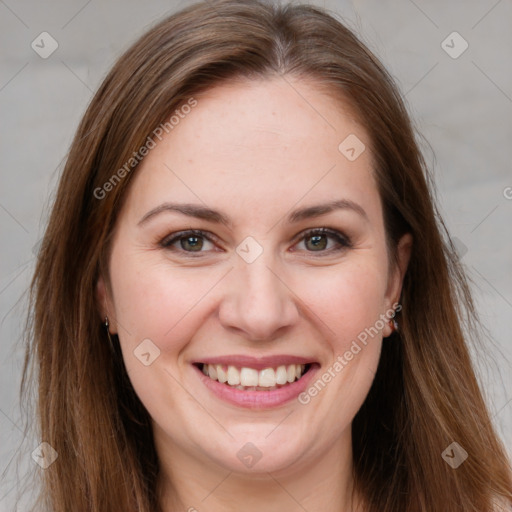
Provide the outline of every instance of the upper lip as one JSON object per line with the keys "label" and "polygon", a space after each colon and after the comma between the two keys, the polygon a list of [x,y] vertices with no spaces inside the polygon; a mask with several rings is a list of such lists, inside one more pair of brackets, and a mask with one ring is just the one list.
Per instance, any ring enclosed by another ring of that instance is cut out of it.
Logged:
{"label": "upper lip", "polygon": [[299,364],[311,364],[317,362],[311,358],[289,355],[279,355],[259,357],[259,358],[242,355],[226,355],[228,356],[207,357],[194,361],[193,364],[203,363],[204,364],[233,366],[239,368],[246,367],[258,370],[262,370],[266,368],[274,368],[282,365]]}

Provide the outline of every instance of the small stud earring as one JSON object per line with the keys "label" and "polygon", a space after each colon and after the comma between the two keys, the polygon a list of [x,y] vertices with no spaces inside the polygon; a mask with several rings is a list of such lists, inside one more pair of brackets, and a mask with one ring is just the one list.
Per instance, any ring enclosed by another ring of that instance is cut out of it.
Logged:
{"label": "small stud earring", "polygon": [[389,325],[391,329],[391,333],[400,331],[398,322],[396,320],[396,311],[393,311],[393,314],[388,322]]}
{"label": "small stud earring", "polygon": [[109,342],[110,348],[113,354],[115,355],[115,351],[114,344],[111,337],[109,330],[109,325],[108,316],[105,317],[104,325],[106,329],[108,340],[109,338]]}

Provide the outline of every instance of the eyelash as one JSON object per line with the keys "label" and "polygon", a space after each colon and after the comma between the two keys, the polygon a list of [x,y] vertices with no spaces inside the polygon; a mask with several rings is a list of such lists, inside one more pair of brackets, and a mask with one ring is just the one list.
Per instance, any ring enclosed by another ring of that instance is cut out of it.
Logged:
{"label": "eyelash", "polygon": [[[349,238],[336,230],[328,228],[314,228],[301,233],[294,245],[313,236],[325,235],[335,240],[339,247],[319,251],[307,251],[316,257],[351,248],[352,244]],[[202,257],[202,253],[208,251],[186,251],[182,249],[178,249],[171,247],[174,243],[192,236],[204,238],[210,242],[215,244],[215,238],[205,231],[192,229],[175,233],[164,238],[160,243],[161,247],[170,250],[185,253],[189,257]],[[315,255],[316,252],[320,254]]]}

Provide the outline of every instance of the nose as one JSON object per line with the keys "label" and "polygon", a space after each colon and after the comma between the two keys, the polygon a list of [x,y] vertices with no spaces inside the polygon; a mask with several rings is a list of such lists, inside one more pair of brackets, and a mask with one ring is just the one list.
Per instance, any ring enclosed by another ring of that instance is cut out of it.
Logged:
{"label": "nose", "polygon": [[228,275],[225,284],[226,293],[219,307],[219,318],[222,325],[227,329],[241,333],[244,338],[254,341],[269,341],[283,335],[300,317],[296,298],[292,290],[287,286],[284,274],[264,251],[253,263],[247,263],[240,257],[236,263],[235,267]]}

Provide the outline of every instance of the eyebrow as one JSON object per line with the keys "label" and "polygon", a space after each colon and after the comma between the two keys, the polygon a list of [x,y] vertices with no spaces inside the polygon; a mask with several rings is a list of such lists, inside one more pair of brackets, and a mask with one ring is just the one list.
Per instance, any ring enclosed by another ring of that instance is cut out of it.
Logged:
{"label": "eyebrow", "polygon": [[[174,212],[219,224],[224,224],[230,227],[233,223],[227,215],[219,211],[198,204],[184,203],[175,203],[167,202],[158,206],[146,213],[138,223],[139,226],[144,224],[154,217],[163,212]],[[345,199],[341,199],[318,205],[314,205],[294,210],[287,217],[287,223],[296,223],[306,219],[315,218],[332,212],[336,210],[347,210],[355,212],[367,221],[369,220],[367,213],[359,204],[353,201]]]}

